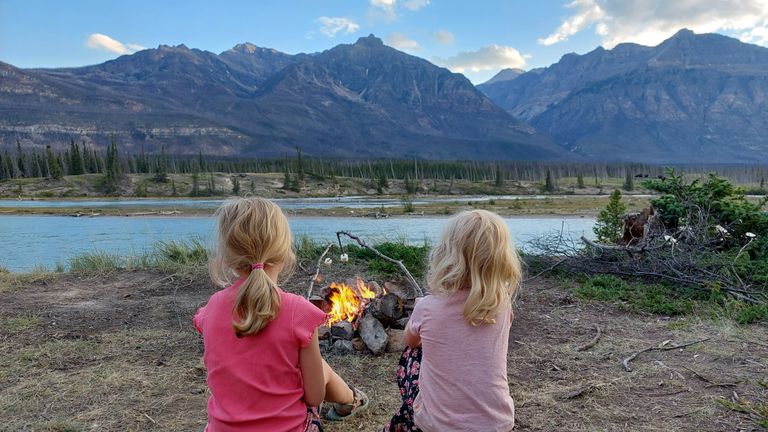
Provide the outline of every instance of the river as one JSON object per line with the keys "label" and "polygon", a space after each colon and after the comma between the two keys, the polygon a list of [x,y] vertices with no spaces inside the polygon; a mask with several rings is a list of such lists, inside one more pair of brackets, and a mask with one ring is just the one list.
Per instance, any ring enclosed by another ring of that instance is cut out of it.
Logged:
{"label": "river", "polygon": [[[210,244],[213,235],[214,221],[213,217],[171,217],[165,216],[76,218],[65,216],[7,216],[0,216],[0,265],[14,272],[28,271],[37,266],[53,268],[59,263],[66,265],[70,257],[85,252],[97,250],[126,255],[139,254],[150,249],[155,242],[165,240],[183,240],[196,237]],[[317,240],[331,240],[337,230],[347,230],[372,242],[385,239],[404,239],[412,243],[434,242],[449,217],[409,217],[382,219],[374,219],[358,217],[312,217],[297,216],[288,218],[295,237],[305,235]],[[531,239],[547,232],[563,230],[564,234],[572,236],[591,235],[594,218],[540,217],[513,217],[505,219],[517,244],[524,250]],[[141,200],[141,207],[146,208],[147,200]],[[360,205],[357,200],[349,203]]]}

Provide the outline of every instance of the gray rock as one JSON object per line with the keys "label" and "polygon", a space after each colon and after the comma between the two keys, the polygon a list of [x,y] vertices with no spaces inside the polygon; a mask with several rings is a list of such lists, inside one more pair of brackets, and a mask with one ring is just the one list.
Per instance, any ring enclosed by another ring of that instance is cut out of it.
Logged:
{"label": "gray rock", "polygon": [[365,315],[360,321],[358,331],[366,346],[375,354],[383,353],[387,345],[388,339],[387,334],[381,322],[369,315]]}
{"label": "gray rock", "polygon": [[331,327],[331,333],[334,337],[346,340],[351,340],[354,334],[354,330],[352,324],[347,321],[343,321],[335,324]]}
{"label": "gray rock", "polygon": [[332,352],[338,354],[350,354],[355,351],[353,345],[351,341],[347,340],[340,339],[333,343],[332,348]]}

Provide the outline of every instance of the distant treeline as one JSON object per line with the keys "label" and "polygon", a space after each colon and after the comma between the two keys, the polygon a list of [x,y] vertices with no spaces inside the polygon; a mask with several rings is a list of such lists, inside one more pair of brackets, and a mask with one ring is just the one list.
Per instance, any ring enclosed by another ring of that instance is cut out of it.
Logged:
{"label": "distant treeline", "polygon": [[[312,157],[303,157],[299,149],[292,155],[280,158],[226,157],[206,155],[167,155],[163,147],[160,153],[149,154],[142,152],[135,154],[121,153],[114,139],[106,148],[99,148],[71,141],[68,149],[54,152],[49,145],[45,150],[24,148],[18,141],[14,152],[7,149],[0,155],[0,180],[42,177],[58,179],[65,175],[106,174],[108,183],[115,182],[122,174],[154,174],[161,180],[169,174],[190,174],[210,172],[237,173],[285,173],[286,179],[310,177],[323,178],[344,177],[368,179],[381,182],[387,179],[414,180],[432,179],[443,180],[467,180],[472,182],[513,180],[544,182],[548,178],[578,178],[580,183],[597,184],[608,178],[656,178],[664,175],[667,165],[609,162],[466,161],[445,161],[378,159],[328,159]],[[689,174],[715,172],[733,182],[741,184],[763,184],[768,174],[768,165],[674,165]]]}

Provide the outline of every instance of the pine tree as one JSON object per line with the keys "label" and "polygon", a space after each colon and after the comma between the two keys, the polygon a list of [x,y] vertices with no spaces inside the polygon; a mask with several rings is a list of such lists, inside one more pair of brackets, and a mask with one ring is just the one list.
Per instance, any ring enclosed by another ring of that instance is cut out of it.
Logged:
{"label": "pine tree", "polygon": [[615,190],[610,196],[608,205],[598,214],[596,223],[593,230],[597,237],[598,242],[614,244],[622,237],[624,224],[623,219],[626,210],[626,206],[621,200],[622,196],[620,190]]}
{"label": "pine tree", "polygon": [[70,152],[70,161],[71,175],[80,175],[84,174],[84,165],[82,156],[80,150],[79,146],[74,142],[74,139],[71,139]]}
{"label": "pine tree", "polygon": [[630,171],[628,170],[627,169],[625,177],[625,181],[623,185],[623,189],[626,191],[630,191],[634,190],[634,182],[633,177]]}
{"label": "pine tree", "polygon": [[238,196],[240,192],[240,182],[237,176],[233,177],[232,178],[232,194],[236,196]]}
{"label": "pine tree", "polygon": [[545,191],[551,193],[555,192],[556,190],[556,186],[554,178],[550,170],[548,169],[546,173],[545,187]]}
{"label": "pine tree", "polygon": [[9,178],[6,165],[5,158],[1,153],[0,156],[0,180],[5,180]]}
{"label": "pine tree", "polygon": [[22,149],[20,141],[17,139],[16,144],[17,142],[17,148],[18,156],[16,165],[17,169],[16,177],[26,177],[26,166],[25,155]]}
{"label": "pine tree", "polygon": [[497,163],[496,165],[495,180],[495,186],[497,187],[501,187],[504,185],[504,181],[505,181],[502,169],[501,170],[501,165]]}
{"label": "pine tree", "polygon": [[56,155],[52,151],[50,145],[46,145],[46,153],[48,162],[49,172],[49,177],[54,180],[58,180],[63,177],[62,168],[58,159]]}
{"label": "pine tree", "polygon": [[118,184],[121,174],[117,144],[114,135],[113,135],[109,146],[108,147],[105,170],[105,187],[107,193],[115,193],[118,189]]}
{"label": "pine tree", "polygon": [[171,195],[175,197],[176,196],[178,195],[174,179],[171,179],[172,193]]}
{"label": "pine tree", "polygon": [[255,192],[255,180],[252,178],[251,177],[250,184],[250,190],[251,194],[254,194]]}
{"label": "pine tree", "polygon": [[304,166],[300,148],[297,145],[296,149],[297,155],[297,163],[296,161],[297,168],[297,172],[296,177],[300,187],[303,185],[305,178]]}
{"label": "pine tree", "polygon": [[765,192],[765,178],[763,177],[761,177],[760,182],[760,190],[761,192]]}
{"label": "pine tree", "polygon": [[192,185],[190,193],[190,196],[195,197],[196,197],[200,196],[199,181],[199,175],[197,171],[193,171],[191,175]]}
{"label": "pine tree", "polygon": [[155,182],[160,182],[164,183],[168,181],[168,161],[167,156],[164,144],[161,148],[161,155],[159,159],[156,163],[156,167],[154,179]]}
{"label": "pine tree", "polygon": [[577,176],[577,188],[582,189],[586,188],[585,187],[584,179],[583,174],[579,173]]}

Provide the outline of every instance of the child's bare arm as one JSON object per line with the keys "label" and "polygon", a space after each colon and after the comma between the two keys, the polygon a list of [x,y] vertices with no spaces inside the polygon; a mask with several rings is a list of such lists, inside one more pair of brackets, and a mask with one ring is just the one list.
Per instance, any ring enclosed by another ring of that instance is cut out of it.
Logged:
{"label": "child's bare arm", "polygon": [[304,401],[310,406],[319,406],[323,401],[325,397],[325,380],[322,355],[320,351],[317,330],[315,330],[312,337],[312,341],[305,347],[300,349],[300,368],[302,373],[304,390]]}
{"label": "child's bare arm", "polygon": [[411,348],[415,348],[421,346],[421,339],[418,333],[414,333],[407,325],[404,334],[404,341],[407,346]]}

